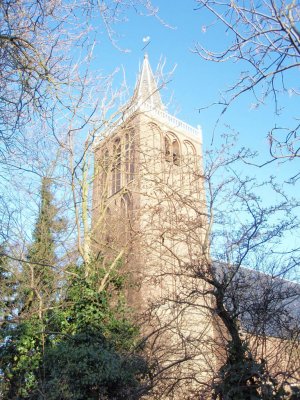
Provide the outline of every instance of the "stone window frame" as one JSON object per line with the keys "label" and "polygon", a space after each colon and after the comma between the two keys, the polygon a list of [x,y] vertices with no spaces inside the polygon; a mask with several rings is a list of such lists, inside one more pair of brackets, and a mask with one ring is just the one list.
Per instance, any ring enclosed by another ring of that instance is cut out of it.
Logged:
{"label": "stone window frame", "polygon": [[164,150],[165,160],[170,163],[177,166],[180,166],[181,162],[181,158],[182,156],[180,140],[178,138],[173,132],[167,132],[164,137]]}

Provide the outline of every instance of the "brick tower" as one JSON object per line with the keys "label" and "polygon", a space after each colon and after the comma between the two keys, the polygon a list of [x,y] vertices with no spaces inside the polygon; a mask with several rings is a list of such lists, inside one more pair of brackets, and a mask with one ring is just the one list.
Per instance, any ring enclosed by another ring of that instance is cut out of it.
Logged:
{"label": "brick tower", "polygon": [[167,399],[193,399],[200,383],[207,380],[214,363],[210,346],[213,341],[213,332],[211,316],[205,306],[209,300],[204,296],[195,298],[191,295],[202,283],[189,276],[189,267],[207,253],[206,205],[202,173],[202,140],[201,131],[170,115],[163,104],[158,88],[146,54],[132,99],[124,108],[121,118],[95,146],[95,175],[93,199],[93,214],[94,248],[102,252],[112,265],[121,259],[129,281],[127,292],[128,301],[142,325],[142,331],[147,339],[146,351],[158,367],[155,377],[159,382],[159,393],[154,393],[152,398]]}

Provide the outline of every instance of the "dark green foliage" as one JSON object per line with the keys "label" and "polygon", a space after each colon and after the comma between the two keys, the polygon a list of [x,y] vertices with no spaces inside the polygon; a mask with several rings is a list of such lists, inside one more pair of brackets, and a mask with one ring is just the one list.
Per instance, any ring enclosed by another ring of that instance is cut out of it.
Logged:
{"label": "dark green foliage", "polygon": [[220,400],[280,400],[287,399],[285,390],[268,374],[264,360],[258,362],[254,360],[249,349],[248,344],[244,341],[240,346],[231,341],[227,347],[227,362],[220,368],[218,379],[214,387],[214,391],[213,398]]}
{"label": "dark green foliage", "polygon": [[[24,263],[19,282],[20,286],[16,293],[14,279],[5,265],[6,260],[3,256],[0,260],[1,287],[6,290],[1,298],[0,355],[0,393],[4,400],[46,400],[138,399],[144,391],[142,382],[147,370],[146,362],[135,350],[137,345],[138,331],[130,320],[122,295],[124,277],[118,272],[122,262],[117,263],[112,270],[104,288],[99,289],[108,269],[103,268],[101,259],[88,265],[66,267],[68,278],[64,280],[65,290],[59,295],[56,289],[56,280],[55,270],[57,260],[55,254],[56,210],[53,206],[49,180],[43,179],[41,194],[41,205],[33,236],[33,242],[28,251],[28,262]],[[90,272],[89,277],[84,274],[87,268]],[[15,307],[15,316],[11,315]]]}
{"label": "dark green foliage", "polygon": [[53,204],[53,196],[50,189],[51,185],[51,180],[48,178],[43,178],[41,190],[41,201],[38,218],[35,227],[33,234],[33,242],[29,249],[28,256],[28,261],[32,262],[31,266],[34,270],[35,285],[37,286],[39,290],[45,291],[49,293],[53,290],[54,280],[54,276],[53,268],[56,262],[55,247],[54,234],[58,232],[60,228],[56,220],[57,213],[57,209]]}
{"label": "dark green foliage", "polygon": [[0,321],[1,325],[9,323],[9,322],[13,316],[13,308],[16,306],[15,293],[17,289],[17,282],[9,268],[8,260],[5,254],[6,254],[5,245],[0,245]]}
{"label": "dark green foliage", "polygon": [[36,394],[38,383],[40,379],[39,375],[42,358],[42,348],[41,333],[43,328],[41,322],[38,318],[32,318],[31,320],[25,321],[10,329],[1,329],[0,365],[2,373],[2,390],[3,399],[34,399]]}
{"label": "dark green foliage", "polygon": [[143,390],[142,381],[147,372],[147,365],[144,359],[134,350],[136,346],[138,337],[138,331],[130,321],[120,294],[113,288],[97,293],[98,280],[91,278],[88,282],[83,276],[83,268],[72,268],[72,278],[68,283],[65,297],[56,302],[55,307],[45,313],[43,321],[36,317],[32,317],[9,330],[2,331],[0,354],[0,365],[6,385],[3,386],[3,398],[8,400],[19,399],[78,400],[101,399],[138,399]]}
{"label": "dark green foliage", "polygon": [[[45,333],[47,321],[47,310],[55,303],[55,280],[54,265],[56,261],[54,236],[57,231],[55,221],[57,210],[53,204],[53,197],[50,190],[50,182],[49,178],[43,178],[41,189],[41,202],[38,215],[33,234],[33,241],[28,250],[27,262],[23,262],[17,269],[18,277],[14,276],[13,283],[15,291],[13,295],[8,295],[13,302],[10,306],[10,312],[0,329],[0,369],[2,373],[0,379],[4,398],[11,399],[35,398],[39,385],[44,379],[42,372],[43,359],[48,337]],[[8,272],[6,276],[13,276]],[[7,296],[10,291],[6,290]]]}
{"label": "dark green foliage", "polygon": [[82,400],[103,399],[130,399],[137,398],[137,391],[139,384],[137,373],[141,375],[146,371],[145,364],[141,358],[118,353],[114,347],[98,332],[87,332],[74,335],[61,342],[54,348],[48,352],[46,365],[47,364],[49,375],[47,382],[46,389],[47,399],[51,400],[66,399]]}
{"label": "dark green foliage", "polygon": [[[90,331],[99,330],[111,341],[116,348],[128,349],[132,347],[133,343],[131,339],[135,338],[137,331],[128,321],[127,317],[128,312],[123,299],[120,284],[120,273],[113,275],[109,285],[102,291],[98,292],[99,282],[102,278],[101,267],[94,266],[95,273],[86,278],[84,276],[84,268],[80,267],[71,269],[72,274],[69,280],[62,309],[57,315],[64,319],[64,324],[63,331],[67,334],[79,333],[83,332],[88,328]],[[65,308],[64,304],[68,305]]]}
{"label": "dark green foliage", "polygon": [[[16,280],[5,265],[6,259],[2,256],[0,263],[1,288],[5,289],[4,295],[0,297],[1,314],[0,337],[0,392],[2,400],[41,400],[138,399],[144,391],[142,382],[147,370],[147,363],[136,351],[138,336],[138,330],[131,322],[122,294],[124,278],[120,273],[121,261],[115,264],[107,280],[107,269],[103,267],[102,260],[95,261],[87,265],[64,267],[67,272],[64,282],[64,291],[57,292],[55,236],[59,227],[56,222],[57,209],[53,205],[49,179],[44,178],[42,182],[41,197],[41,204],[33,235],[33,241],[28,252],[27,262],[22,264],[22,274],[20,270],[18,291],[15,291]],[[105,276],[105,286],[101,283]],[[90,270],[89,277],[84,273]]]}
{"label": "dark green foliage", "polygon": [[137,338],[137,330],[129,321],[124,310],[124,305],[115,297],[115,305],[111,306],[111,297],[108,290],[98,293],[96,289],[96,283],[93,279],[89,282],[79,276],[73,280],[68,290],[66,300],[67,308],[52,314],[52,327],[55,332],[60,332],[52,335],[53,346],[49,347],[46,353],[47,377],[46,392],[48,400],[71,399],[77,400],[108,399],[131,399],[138,398],[142,388],[142,380],[147,371],[147,366],[144,359],[133,351]]}

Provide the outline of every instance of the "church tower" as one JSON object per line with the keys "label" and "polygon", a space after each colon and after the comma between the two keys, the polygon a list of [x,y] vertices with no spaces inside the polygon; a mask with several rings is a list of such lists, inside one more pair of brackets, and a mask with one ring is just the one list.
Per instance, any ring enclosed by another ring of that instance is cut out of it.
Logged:
{"label": "church tower", "polygon": [[122,116],[112,129],[106,132],[103,139],[95,147],[95,176],[93,198],[93,214],[94,248],[103,254],[114,266],[120,259],[129,281],[127,292],[128,304],[133,308],[147,340],[147,353],[157,366],[156,378],[159,383],[159,394],[150,398],[170,399],[192,399],[200,382],[206,380],[214,362],[210,346],[213,340],[213,333],[211,317],[204,304],[210,300],[205,297],[193,296],[193,293],[204,293],[202,283],[190,276],[189,268],[207,254],[206,209],[202,165],[202,138],[201,129],[193,127],[169,114],[164,105],[146,54],[132,99],[124,108]]}

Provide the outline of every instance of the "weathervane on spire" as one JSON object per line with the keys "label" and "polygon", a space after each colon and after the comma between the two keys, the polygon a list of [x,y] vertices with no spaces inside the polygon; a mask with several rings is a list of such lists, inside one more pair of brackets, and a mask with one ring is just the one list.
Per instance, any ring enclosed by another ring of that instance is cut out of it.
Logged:
{"label": "weathervane on spire", "polygon": [[[141,50],[142,51],[144,51],[147,46],[151,43],[151,39],[150,36],[147,36],[143,37],[142,41],[144,42],[142,43],[146,43],[145,44]],[[145,57],[147,54],[148,53],[145,53]]]}

